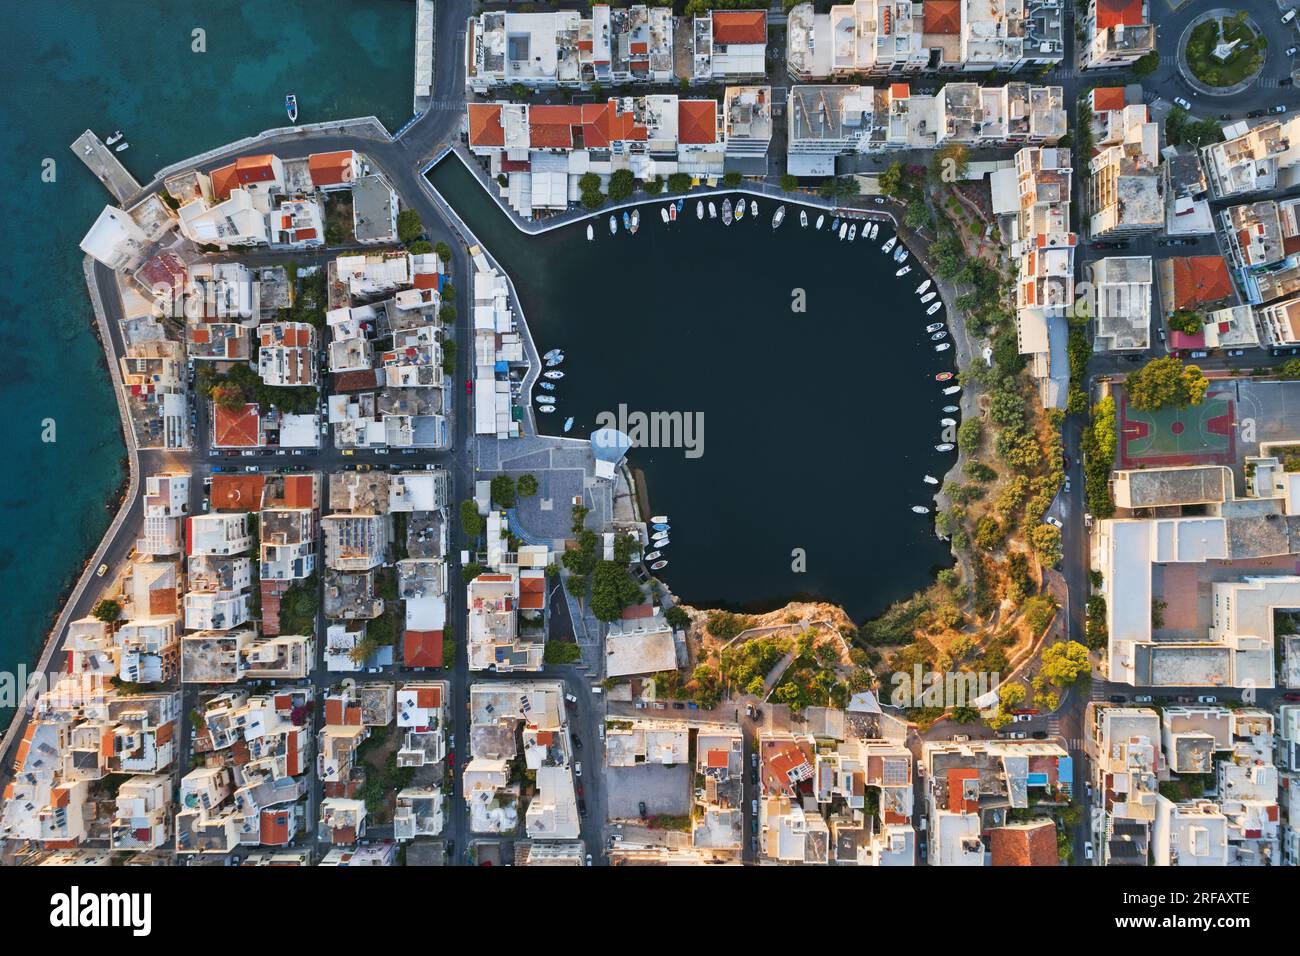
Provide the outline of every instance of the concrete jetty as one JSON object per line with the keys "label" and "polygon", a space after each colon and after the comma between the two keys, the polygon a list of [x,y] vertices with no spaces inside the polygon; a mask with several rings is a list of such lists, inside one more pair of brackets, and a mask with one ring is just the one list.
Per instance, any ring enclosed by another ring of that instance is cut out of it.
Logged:
{"label": "concrete jetty", "polygon": [[70,148],[113,195],[119,205],[125,207],[128,201],[140,193],[142,187],[123,166],[111,149],[107,146],[91,130],[87,130],[74,141]]}

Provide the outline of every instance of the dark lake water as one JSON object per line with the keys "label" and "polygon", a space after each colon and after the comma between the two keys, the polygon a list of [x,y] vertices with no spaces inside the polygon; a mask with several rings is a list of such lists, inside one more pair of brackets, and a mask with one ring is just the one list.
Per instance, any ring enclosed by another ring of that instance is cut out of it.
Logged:
{"label": "dark lake water", "polygon": [[[911,505],[934,506],[924,474],[942,477],[952,455],[935,452],[947,403],[933,375],[952,367],[951,352],[936,355],[923,327],[943,316],[927,317],[913,290],[925,277],[918,266],[901,279],[880,246],[892,231],[884,227],[875,243],[837,241],[824,230],[799,227],[797,206],[788,202],[785,224],[775,233],[769,226],[776,200],[759,198],[759,216],[725,227],[720,218],[697,222],[693,199],[672,226],[661,223],[658,203],[643,206],[640,232],[610,237],[604,214],[596,224],[594,243],[585,241],[585,223],[530,237],[514,228],[456,157],[433,169],[429,178],[511,275],[540,353],[559,346],[566,354],[554,415],[538,415],[544,431],[558,433],[566,416],[576,418],[572,436],[587,436],[603,412],[676,412],[702,418],[702,455],[690,459],[682,448],[635,448],[628,460],[645,474],[652,512],[670,515],[672,528],[663,579],[687,603],[762,611],[796,596],[818,596],[840,604],[859,622],[928,583],[936,568],[952,564],[947,546],[933,534],[932,517],[912,514]],[[792,571],[795,549],[804,549],[806,571]],[[791,308],[802,294],[806,311]]]}

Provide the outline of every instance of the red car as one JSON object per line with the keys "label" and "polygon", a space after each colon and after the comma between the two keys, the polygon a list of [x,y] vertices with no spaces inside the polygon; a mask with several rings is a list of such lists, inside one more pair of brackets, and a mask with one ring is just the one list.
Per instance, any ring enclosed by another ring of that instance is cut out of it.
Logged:
{"label": "red car", "polygon": [[449,752],[447,755],[447,762],[448,768],[454,770],[455,764],[455,756],[454,752]]}
{"label": "red car", "polygon": [[1040,710],[1029,708],[1019,709],[1013,710],[1013,715],[1038,715]]}
{"label": "red car", "polygon": [[473,388],[473,384],[472,380],[466,380],[466,395],[472,394]]}

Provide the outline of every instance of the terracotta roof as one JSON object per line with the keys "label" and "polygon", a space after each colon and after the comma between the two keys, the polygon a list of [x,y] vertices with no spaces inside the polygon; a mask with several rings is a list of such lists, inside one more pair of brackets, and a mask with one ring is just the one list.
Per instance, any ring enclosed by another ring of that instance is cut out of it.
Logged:
{"label": "terracotta roof", "polygon": [[713,28],[713,41],[715,45],[726,44],[766,44],[766,12],[759,10],[745,11],[716,11],[712,12]]}
{"label": "terracotta roof", "polygon": [[174,289],[181,288],[185,283],[188,274],[184,264],[173,252],[167,251],[150,258],[141,268],[138,275],[151,289],[164,286]]}
{"label": "terracotta roof", "polygon": [[1116,110],[1122,110],[1125,106],[1125,96],[1123,87],[1099,87],[1092,90],[1092,107],[1095,112],[1100,112]]}
{"label": "terracotta roof", "polygon": [[1096,0],[1096,23],[1098,29],[1103,30],[1117,25],[1130,26],[1135,26],[1143,24],[1142,12],[1143,0]]}
{"label": "terracotta roof", "polygon": [[286,845],[291,838],[290,825],[291,816],[287,810],[263,810],[261,814],[259,840],[262,845]]}
{"label": "terracotta roof", "polygon": [[1174,257],[1171,262],[1173,272],[1174,300],[1175,309],[1189,308],[1204,304],[1214,303],[1230,297],[1232,293],[1232,284],[1225,261],[1219,256]]}
{"label": "terracotta roof", "polygon": [[956,813],[966,812],[973,813],[978,812],[978,799],[965,800],[964,794],[963,780],[979,780],[979,771],[972,767],[949,769],[947,775],[948,791],[948,811]]}
{"label": "terracotta roof", "polygon": [[906,83],[892,83],[890,86],[890,97],[896,99],[905,99],[910,98],[910,86]]}
{"label": "terracotta roof", "polygon": [[308,508],[314,505],[315,493],[314,495],[315,481],[313,475],[289,475],[284,478],[284,486],[283,503],[285,507],[294,508]]}
{"label": "terracotta roof", "polygon": [[439,686],[426,686],[416,688],[416,697],[417,705],[422,708],[439,708],[441,705],[441,694],[442,688]]}
{"label": "terracotta roof", "polygon": [[923,34],[955,35],[961,33],[961,5],[959,0],[925,0]]}
{"label": "terracotta roof", "polygon": [[520,599],[519,606],[521,610],[539,610],[545,607],[545,598],[546,580],[542,575],[534,577],[520,577]]}
{"label": "terracotta roof", "polygon": [[648,604],[640,604],[627,607],[622,613],[622,619],[626,620],[646,618],[653,616],[654,610],[653,606]]}
{"label": "terracotta roof", "polygon": [[497,104],[470,104],[468,108],[469,128],[469,142],[471,146],[504,146],[504,129],[501,122],[502,106]]}
{"label": "terracotta roof", "polygon": [[214,510],[229,509],[244,511],[260,510],[265,482],[265,476],[252,474],[222,474],[213,475],[210,495],[211,506]]}
{"label": "terracotta roof", "polygon": [[214,198],[218,201],[223,201],[229,197],[231,191],[238,183],[235,163],[214,170],[209,174]]}
{"label": "terracotta roof", "polygon": [[151,616],[163,616],[175,614],[177,610],[177,588],[161,588],[150,591],[149,596],[149,608]]}
{"label": "terracotta roof", "polygon": [[715,100],[678,100],[678,141],[682,144],[710,144],[717,142],[717,105]]}
{"label": "terracotta roof", "polygon": [[727,750],[723,749],[712,749],[707,752],[706,759],[706,766],[709,768],[719,768],[724,769],[728,767],[729,763],[729,754]]}
{"label": "terracotta roof", "polygon": [[353,160],[354,154],[352,150],[310,154],[307,160],[312,183],[317,186],[335,185],[350,181],[353,174]]}
{"label": "terracotta roof", "polygon": [[997,827],[990,831],[991,863],[995,866],[1059,866],[1055,823],[1048,818],[1025,826]]}
{"label": "terracotta roof", "polygon": [[333,380],[333,392],[348,392],[372,390],[379,386],[375,369],[335,373]]}
{"label": "terracotta roof", "polygon": [[259,447],[261,443],[259,423],[259,406],[255,403],[250,403],[237,410],[226,409],[219,404],[215,405],[214,428],[214,445],[220,447]]}
{"label": "terracotta roof", "polygon": [[403,642],[403,657],[407,667],[441,667],[443,663],[443,634],[442,630],[428,631],[405,630]]}

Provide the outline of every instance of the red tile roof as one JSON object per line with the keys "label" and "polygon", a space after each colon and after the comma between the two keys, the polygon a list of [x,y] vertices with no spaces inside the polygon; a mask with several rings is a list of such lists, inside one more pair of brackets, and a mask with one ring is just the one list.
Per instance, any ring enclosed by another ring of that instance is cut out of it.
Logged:
{"label": "red tile roof", "polygon": [[313,184],[317,186],[337,185],[350,181],[353,176],[354,154],[352,150],[310,154],[308,160],[309,173]]}
{"label": "red tile roof", "polygon": [[890,86],[890,97],[896,99],[905,99],[910,98],[910,86],[906,83],[892,83]]}
{"label": "red tile roof", "polygon": [[220,447],[259,447],[261,443],[259,423],[259,406],[255,403],[248,403],[241,409],[231,410],[214,403],[215,410],[214,423],[214,445]]}
{"label": "red tile roof", "polygon": [[1174,257],[1171,261],[1173,276],[1175,309],[1183,309],[1218,302],[1232,296],[1232,284],[1225,261],[1219,256]]}
{"label": "red tile roof", "polygon": [[520,599],[519,606],[521,610],[539,610],[545,607],[545,598],[546,580],[542,575],[537,577],[520,577]]}
{"label": "red tile roof", "polygon": [[231,191],[238,183],[235,163],[214,170],[209,174],[214,198],[218,201],[223,201],[229,197]]}
{"label": "red tile roof", "polygon": [[717,105],[715,100],[678,100],[678,141],[682,144],[711,144],[717,142]]}
{"label": "red tile roof", "polygon": [[187,271],[184,264],[174,253],[167,251],[151,257],[138,272],[139,277],[151,290],[163,286],[175,290],[184,286],[187,276]]}
{"label": "red tile roof", "polygon": [[961,5],[959,0],[925,0],[923,34],[954,35],[961,33]]}
{"label": "red tile roof", "polygon": [[1097,87],[1092,90],[1092,107],[1095,112],[1100,112],[1116,110],[1122,110],[1125,105],[1125,95],[1123,87]]}
{"label": "red tile roof", "polygon": [[711,749],[707,752],[706,759],[706,766],[709,768],[719,768],[724,769],[728,767],[729,763],[729,752],[724,749]]}
{"label": "red tile roof", "polygon": [[1059,862],[1055,823],[1049,819],[1045,819],[1035,825],[993,828],[990,833],[991,863],[995,866],[1058,866]]}
{"label": "red tile roof", "polygon": [[443,663],[443,634],[442,630],[430,631],[405,630],[404,634],[403,647],[404,663],[409,667],[441,667]]}
{"label": "red tile roof", "polygon": [[468,108],[469,128],[469,142],[471,146],[504,146],[504,130],[501,120],[502,106],[494,104],[470,104]]}
{"label": "red tile roof", "polygon": [[745,11],[716,11],[712,12],[714,45],[739,44],[766,44],[766,12],[759,10]]}
{"label": "red tile roof", "polygon": [[1142,18],[1142,0],[1096,0],[1096,18],[1097,28],[1103,30],[1117,25],[1130,26],[1140,25],[1144,22]]}
{"label": "red tile roof", "polygon": [[287,845],[292,836],[290,826],[291,814],[286,810],[263,810],[261,814],[259,840],[262,845]]}
{"label": "red tile roof", "polygon": [[648,604],[632,605],[625,609],[622,614],[622,619],[626,620],[646,618],[653,616],[654,611],[654,607]]}

